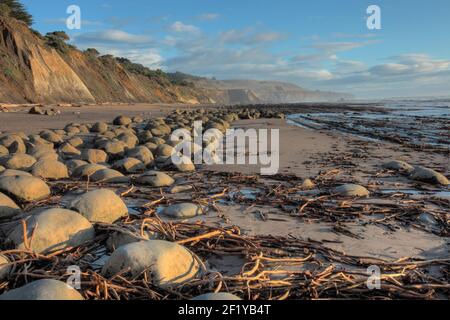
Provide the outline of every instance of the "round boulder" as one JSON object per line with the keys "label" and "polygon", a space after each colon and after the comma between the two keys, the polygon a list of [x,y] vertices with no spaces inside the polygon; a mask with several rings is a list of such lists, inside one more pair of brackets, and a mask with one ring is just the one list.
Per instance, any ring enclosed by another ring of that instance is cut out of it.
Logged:
{"label": "round boulder", "polygon": [[202,208],[197,205],[190,203],[182,203],[173,205],[165,208],[162,212],[165,215],[171,218],[191,218],[202,214],[203,212]]}
{"label": "round boulder", "polygon": [[46,179],[56,180],[60,179],[64,179],[69,177],[68,169],[67,169],[66,165],[58,161],[52,160],[40,160],[34,165],[32,169],[32,173],[34,176]]}
{"label": "round boulder", "polygon": [[103,122],[98,122],[94,124],[91,129],[91,132],[98,133],[103,133],[107,131],[108,129],[108,124],[107,124]]}
{"label": "round boulder", "polygon": [[78,213],[73,211],[59,208],[52,208],[31,216],[26,220],[28,244],[25,244],[23,233],[23,226],[19,223],[8,237],[15,245],[17,249],[26,249],[28,247],[33,251],[39,253],[47,253],[55,251],[79,246],[88,241],[94,239],[95,233],[93,226],[87,219]]}
{"label": "round boulder", "polygon": [[70,208],[79,212],[91,222],[113,223],[122,217],[128,215],[128,209],[123,200],[112,191],[107,189],[100,189],[88,192],[78,197],[71,202]]}
{"label": "round boulder", "polygon": [[200,269],[198,259],[184,247],[175,243],[159,240],[148,240],[129,244],[121,247],[116,250],[107,261],[102,271],[105,276],[111,276],[127,269],[132,276],[137,276],[145,271],[155,285],[163,288],[176,287],[188,281],[196,278]]}
{"label": "round boulder", "polygon": [[35,158],[31,156],[26,154],[17,153],[15,154],[9,155],[4,157],[0,159],[0,164],[9,169],[19,170],[26,171],[30,171],[32,167],[36,162]]}
{"label": "round boulder", "polygon": [[333,189],[332,193],[347,197],[366,197],[370,194],[368,190],[364,187],[359,185],[353,184],[347,184],[339,186]]}
{"label": "round boulder", "polygon": [[117,161],[113,164],[113,168],[122,171],[126,173],[135,173],[144,171],[146,167],[143,162],[135,158],[126,158],[121,160]]}
{"label": "round boulder", "polygon": [[19,170],[7,169],[0,173],[0,177],[13,176],[25,176],[32,177],[32,174],[28,172],[23,171]]}
{"label": "round boulder", "polygon": [[46,183],[39,178],[23,176],[2,176],[0,179],[0,191],[2,191],[9,195],[11,195],[17,199],[25,202],[38,201],[47,198],[50,194],[50,189]]}
{"label": "round boulder", "polygon": [[130,179],[129,177],[125,176],[120,172],[112,169],[106,168],[107,169],[102,169],[97,171],[89,177],[92,182],[113,183],[128,183]]}
{"label": "round boulder", "polygon": [[116,117],[113,122],[114,125],[127,125],[131,123],[133,123],[132,122],[131,118],[124,116],[121,115],[121,116]]}
{"label": "round boulder", "polygon": [[12,266],[8,264],[11,262],[3,255],[0,254],[0,281],[8,277],[9,274]]}
{"label": "round boulder", "polygon": [[206,301],[210,300],[215,301],[213,300],[222,301],[243,300],[242,299],[232,294],[224,292],[221,292],[217,293],[209,293],[200,295],[196,297],[192,298],[192,300]]}
{"label": "round boulder", "polygon": [[86,149],[82,151],[81,155],[81,159],[93,164],[102,163],[106,163],[108,158],[108,156],[106,152],[102,150],[98,149]]}
{"label": "round boulder", "polygon": [[148,185],[154,187],[163,187],[170,186],[175,182],[173,178],[172,178],[168,175],[162,172],[156,171],[148,171],[137,178],[137,183],[144,185]]}
{"label": "round boulder", "polygon": [[442,185],[446,186],[450,184],[450,181],[445,176],[440,173],[428,168],[417,166],[411,174],[411,178],[414,180],[425,182],[438,185]]}
{"label": "round boulder", "polygon": [[78,167],[74,170],[72,175],[76,177],[79,177],[84,178],[89,177],[95,173],[96,172],[100,170],[106,169],[107,167],[103,165],[97,164],[86,164]]}
{"label": "round boulder", "polygon": [[406,162],[397,160],[393,160],[395,161],[386,162],[388,163],[383,164],[383,168],[390,170],[401,171],[408,172],[408,173],[413,171],[414,169],[415,168]]}
{"label": "round boulder", "polygon": [[4,194],[0,192],[0,220],[3,219],[12,217],[16,215],[21,212],[20,208],[18,206],[14,201]]}
{"label": "round boulder", "polygon": [[18,300],[22,301],[45,300],[61,301],[64,300],[84,300],[80,293],[71,287],[66,283],[61,281],[50,279],[43,279],[35,281],[16,289],[11,290],[1,295],[0,296],[0,300]]}

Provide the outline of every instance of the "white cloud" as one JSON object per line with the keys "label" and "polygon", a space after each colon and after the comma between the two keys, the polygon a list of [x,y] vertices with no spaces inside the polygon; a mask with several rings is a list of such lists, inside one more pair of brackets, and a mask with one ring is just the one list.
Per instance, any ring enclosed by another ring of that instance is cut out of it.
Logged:
{"label": "white cloud", "polygon": [[131,44],[144,44],[149,43],[153,40],[149,36],[143,35],[138,35],[132,34],[119,30],[107,30],[103,31],[86,33],[79,34],[74,36],[74,40],[76,44],[101,44],[106,43]]}
{"label": "white cloud", "polygon": [[219,42],[223,44],[237,44],[252,45],[268,43],[278,41],[283,39],[284,35],[280,33],[271,31],[267,32],[255,32],[253,28],[247,28],[245,29],[233,29],[223,32],[219,36]]}
{"label": "white cloud", "polygon": [[177,21],[171,25],[170,28],[171,31],[181,33],[191,33],[196,34],[200,32],[200,29],[192,25],[184,24],[184,23],[180,21]]}

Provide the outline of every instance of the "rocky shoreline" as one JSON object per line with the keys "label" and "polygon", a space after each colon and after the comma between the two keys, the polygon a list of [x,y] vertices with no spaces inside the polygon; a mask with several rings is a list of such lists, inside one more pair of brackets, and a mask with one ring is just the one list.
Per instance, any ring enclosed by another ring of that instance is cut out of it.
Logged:
{"label": "rocky shoreline", "polygon": [[[352,173],[341,175],[342,164],[355,159],[363,160],[370,147],[362,144],[343,158],[325,160],[341,164],[339,168],[321,171],[308,178],[286,173],[265,177],[253,173],[224,171],[188,163],[182,166],[171,163],[170,157],[174,144],[168,137],[177,128],[190,128],[195,120],[202,120],[206,128],[215,128],[223,132],[232,126],[241,126],[244,121],[284,122],[285,114],[298,109],[252,106],[227,109],[205,108],[176,110],[165,117],[117,116],[111,122],[69,123],[63,129],[43,130],[39,134],[5,133],[0,136],[0,299],[207,299],[221,299],[223,294],[236,299],[394,298],[449,298],[448,246],[450,201],[446,197],[384,192],[379,186],[397,177],[404,185],[415,189],[446,193],[449,180],[436,170],[386,157],[361,180]],[[359,242],[371,249],[389,233],[397,234],[391,245],[399,250],[385,255],[371,254],[354,245]],[[367,288],[367,268],[377,265],[382,273],[380,290]],[[68,270],[75,265],[80,271],[80,287],[76,290],[63,284],[73,276]],[[406,246],[414,237],[421,250],[416,251]],[[354,110],[364,111],[368,106],[353,106]],[[325,106],[330,112],[336,107]]]}

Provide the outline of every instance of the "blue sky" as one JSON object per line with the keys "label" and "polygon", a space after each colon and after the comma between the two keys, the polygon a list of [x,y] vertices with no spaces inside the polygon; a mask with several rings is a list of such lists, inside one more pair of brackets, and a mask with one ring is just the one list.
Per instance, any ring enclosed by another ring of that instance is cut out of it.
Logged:
{"label": "blue sky", "polygon": [[[359,97],[376,98],[397,96],[450,95],[450,0],[414,1],[399,0],[391,1],[371,0],[319,0],[311,1],[289,0],[138,0],[121,1],[109,0],[22,0],[37,21],[33,27],[43,33],[62,29],[72,37],[72,43],[83,49],[95,46],[103,55],[108,53],[129,58],[152,68],[161,68],[167,71],[178,71],[221,79],[242,79],[277,80],[295,83],[306,88],[350,92]],[[82,30],[66,30],[67,7],[74,4],[81,8]],[[366,25],[367,7],[374,4],[381,8],[382,30],[369,30]]]}

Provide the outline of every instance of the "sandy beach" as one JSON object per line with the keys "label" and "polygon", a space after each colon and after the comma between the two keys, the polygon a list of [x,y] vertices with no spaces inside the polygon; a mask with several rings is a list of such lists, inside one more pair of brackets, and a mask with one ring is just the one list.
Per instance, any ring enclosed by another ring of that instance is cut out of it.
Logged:
{"label": "sandy beach", "polygon": [[[173,193],[166,188],[149,189],[131,184],[90,183],[88,189],[106,187],[122,195],[132,219],[139,219],[143,213],[170,225],[176,222],[160,213],[170,204],[188,201],[206,205],[209,209],[205,215],[177,220],[183,226],[202,226],[204,230],[192,236],[198,237],[210,230],[239,230],[238,235],[259,240],[267,237],[283,241],[291,238],[301,239],[310,245],[318,245],[324,250],[331,250],[342,257],[341,263],[333,262],[333,269],[340,270],[366,272],[343,257],[366,259],[376,265],[404,261],[439,261],[448,259],[448,219],[450,200],[448,187],[418,182],[404,174],[383,168],[383,164],[395,160],[402,160],[414,166],[424,166],[450,176],[448,155],[416,150],[390,142],[369,140],[353,135],[325,129],[316,130],[302,127],[284,119],[262,119],[236,120],[231,126],[238,129],[278,129],[280,137],[280,168],[276,176],[259,176],[260,165],[201,165],[192,173],[168,172],[180,186],[187,185],[192,188],[190,192]],[[175,110],[194,110],[198,107],[154,105],[121,105],[117,106],[94,106],[74,108],[60,108],[61,114],[53,116],[29,115],[26,108],[20,108],[8,113],[0,113],[1,132],[23,132],[35,134],[47,128],[60,129],[69,123],[94,123],[98,121],[111,122],[117,115],[140,116],[148,120],[167,116]],[[241,272],[252,256],[231,250],[222,254],[216,253],[208,255],[207,268],[233,278]],[[64,205],[83,191],[84,185],[75,181],[63,179],[59,182],[48,181],[53,190],[59,190],[51,200],[41,205]],[[357,184],[365,187],[371,194],[367,197],[344,197],[334,194],[334,188],[345,184]],[[268,268],[287,270],[279,275],[283,279],[289,278],[289,270],[322,270],[314,263],[300,266],[281,262]],[[131,220],[114,226],[102,225],[101,230],[122,230],[131,228]],[[100,246],[96,255],[101,267],[105,258],[105,250]],[[314,180],[314,186],[302,189],[302,182],[306,179]],[[5,233],[17,222],[12,221],[2,225]],[[438,270],[424,268],[437,276],[443,276]],[[34,206],[27,206],[25,215],[35,211]],[[199,242],[187,242],[194,251]]]}

